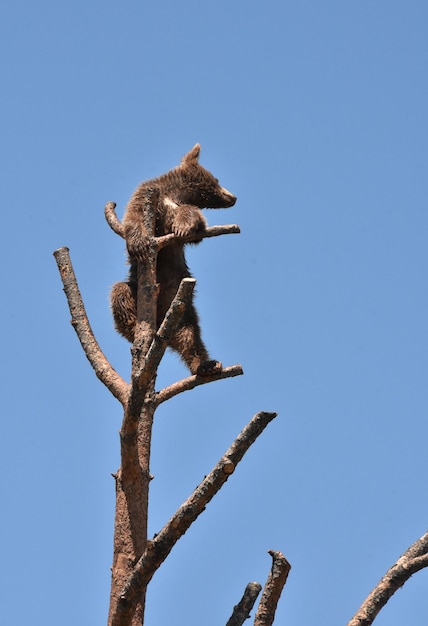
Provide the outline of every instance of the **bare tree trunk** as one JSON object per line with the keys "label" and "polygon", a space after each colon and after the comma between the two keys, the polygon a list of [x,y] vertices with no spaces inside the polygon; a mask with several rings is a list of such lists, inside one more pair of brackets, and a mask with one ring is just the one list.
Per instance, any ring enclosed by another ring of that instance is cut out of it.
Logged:
{"label": "bare tree trunk", "polygon": [[[210,501],[233,473],[241,459],[271,421],[276,417],[276,413],[261,412],[254,416],[211,471],[152,540],[147,538],[152,427],[155,411],[159,404],[199,385],[242,374],[242,367],[237,365],[226,368],[207,377],[190,376],[156,393],[155,388],[157,368],[194,288],[194,279],[184,278],[159,330],[156,326],[158,286],[156,282],[156,262],[158,250],[177,241],[192,240],[171,235],[155,238],[156,189],[147,189],[142,210],[144,235],[148,253],[144,263],[137,263],[137,324],[132,351],[131,383],[127,384],[114,370],[103,354],[92,332],[72,267],[67,248],[61,248],[54,253],[67,296],[73,324],[86,355],[98,377],[121,403],[124,411],[120,434],[121,465],[115,476],[116,488],[116,502],[111,590],[108,626],[143,626],[147,585],[176,543],[203,511]],[[261,587],[256,583],[251,583],[232,616],[230,626],[239,625],[248,615]],[[271,581],[273,568],[262,598],[264,605],[271,605],[272,621],[259,623],[272,623],[277,601],[282,588]],[[124,230],[114,211],[115,203],[107,203],[105,213],[108,223],[115,232],[123,237]],[[207,228],[203,234],[198,233],[198,239],[239,232],[238,225]],[[278,561],[280,553],[271,553]]]}
{"label": "bare tree trunk", "polygon": [[[150,477],[150,455],[152,428],[155,408],[155,396],[154,389],[155,373],[143,379],[144,361],[156,332],[157,288],[156,273],[157,244],[154,236],[157,193],[153,190],[147,190],[143,214],[147,246],[147,263],[138,263],[137,316],[137,326],[132,350],[132,373],[131,388],[120,433],[121,455],[121,466],[116,475],[116,507],[111,592],[109,618],[109,624],[114,624],[113,617],[121,593],[136,563],[144,552],[147,540],[148,501]],[[134,626],[141,626],[144,620],[145,588],[141,593],[130,623]]]}

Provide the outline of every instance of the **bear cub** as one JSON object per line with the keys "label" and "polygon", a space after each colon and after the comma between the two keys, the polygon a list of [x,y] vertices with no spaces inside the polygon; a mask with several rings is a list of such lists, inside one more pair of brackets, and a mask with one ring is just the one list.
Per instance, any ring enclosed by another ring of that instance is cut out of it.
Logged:
{"label": "bear cub", "polygon": [[[205,208],[227,208],[235,205],[236,197],[221,186],[216,178],[199,164],[200,145],[196,144],[191,151],[184,156],[179,166],[155,179],[142,183],[135,191],[126,208],[123,224],[129,259],[130,269],[128,281],[114,284],[111,294],[111,305],[116,330],[128,340],[133,343],[136,323],[137,261],[144,261],[145,253],[145,236],[142,217],[144,193],[147,188],[156,188],[159,192],[159,197],[156,215],[155,236],[160,236],[171,233],[180,236],[195,235],[204,231],[207,223],[200,209]],[[220,371],[222,367],[221,363],[210,358],[201,337],[198,315],[192,300],[184,312],[178,327],[170,342],[170,347],[178,352],[192,374],[203,375],[211,375]],[[159,291],[157,307],[157,327],[158,329],[177,291],[182,279],[191,276],[186,262],[183,243],[175,243],[160,249],[157,258],[157,281],[159,285]]]}

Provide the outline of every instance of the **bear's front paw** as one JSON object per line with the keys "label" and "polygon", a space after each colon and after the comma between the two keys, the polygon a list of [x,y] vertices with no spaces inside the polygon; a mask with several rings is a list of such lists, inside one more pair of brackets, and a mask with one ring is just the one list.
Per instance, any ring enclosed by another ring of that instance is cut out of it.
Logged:
{"label": "bear's front paw", "polygon": [[211,360],[201,363],[196,371],[196,375],[201,376],[211,376],[220,373],[222,369],[222,363],[215,360]]}
{"label": "bear's front paw", "polygon": [[146,262],[148,255],[148,247],[146,242],[141,240],[137,241],[128,240],[126,243],[128,252],[131,258],[142,262]]}
{"label": "bear's front paw", "polygon": [[182,237],[187,237],[204,231],[206,227],[206,221],[201,212],[198,208],[188,205],[181,205],[176,210],[172,225],[172,230],[175,235]]}
{"label": "bear's front paw", "polygon": [[125,237],[127,249],[129,254],[131,258],[144,262],[148,259],[148,243],[147,239],[141,229],[136,227],[132,228],[125,229]]}

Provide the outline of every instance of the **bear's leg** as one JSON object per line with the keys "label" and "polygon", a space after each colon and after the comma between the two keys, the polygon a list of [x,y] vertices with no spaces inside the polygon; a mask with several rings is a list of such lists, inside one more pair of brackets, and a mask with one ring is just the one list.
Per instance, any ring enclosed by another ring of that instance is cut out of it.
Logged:
{"label": "bear's leg", "polygon": [[125,282],[120,282],[113,285],[110,296],[111,307],[113,315],[115,327],[118,332],[132,343],[134,339],[136,320],[136,293],[129,283]]}
{"label": "bear's leg", "polygon": [[192,374],[203,376],[209,376],[220,372],[222,368],[222,364],[215,360],[210,360],[208,353],[202,340],[197,313],[193,305],[189,305],[185,312],[178,328],[170,343],[170,347],[177,351],[190,370]]}

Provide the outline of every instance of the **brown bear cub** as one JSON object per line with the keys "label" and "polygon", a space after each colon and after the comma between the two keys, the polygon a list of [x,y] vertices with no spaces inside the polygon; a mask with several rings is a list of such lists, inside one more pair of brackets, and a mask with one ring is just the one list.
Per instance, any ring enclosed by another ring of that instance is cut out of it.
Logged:
{"label": "brown bear cub", "polygon": [[[220,186],[217,179],[199,164],[200,145],[196,144],[192,150],[184,156],[179,166],[158,178],[142,183],[135,191],[126,209],[123,223],[129,257],[130,269],[128,281],[114,284],[111,294],[111,304],[116,330],[128,340],[133,343],[136,320],[137,260],[144,261],[145,253],[145,237],[142,219],[144,193],[147,188],[155,188],[160,192],[156,216],[156,237],[171,233],[180,236],[194,235],[204,231],[207,223],[200,209],[205,208],[225,208],[233,206],[237,198],[228,191]],[[192,300],[184,313],[175,334],[170,341],[170,347],[178,352],[193,374],[202,375],[211,375],[220,371],[222,367],[221,363],[210,358],[202,340],[197,313]],[[157,327],[158,329],[177,291],[182,279],[191,276],[185,258],[183,243],[175,243],[160,249],[157,258],[157,281],[159,285],[159,291],[157,307]]]}

